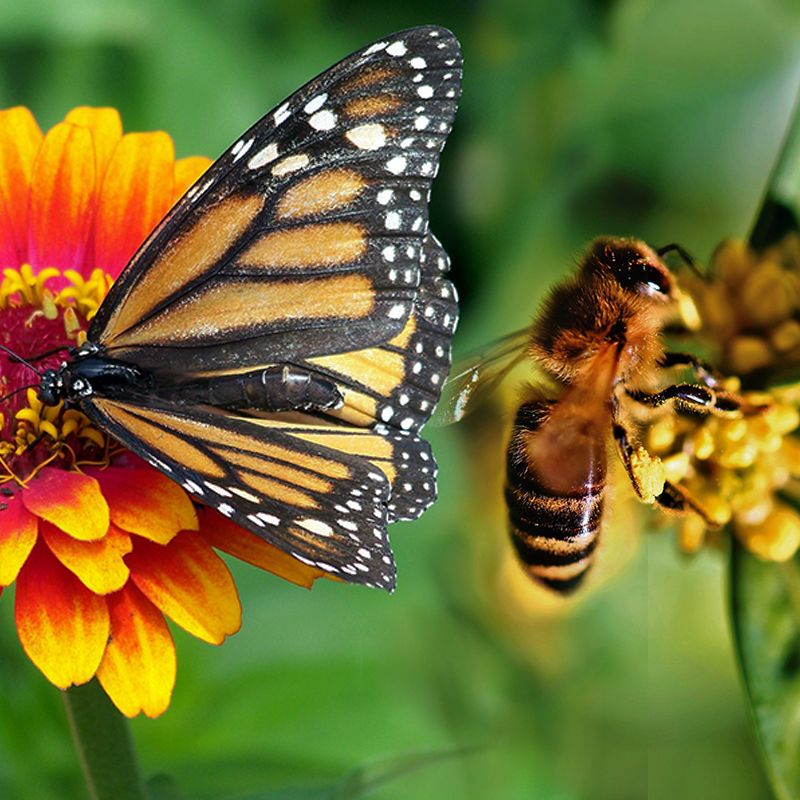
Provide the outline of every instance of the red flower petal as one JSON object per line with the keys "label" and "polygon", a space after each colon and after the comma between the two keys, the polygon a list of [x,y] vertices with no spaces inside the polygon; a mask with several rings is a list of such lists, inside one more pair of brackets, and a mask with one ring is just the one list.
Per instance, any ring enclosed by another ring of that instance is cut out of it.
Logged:
{"label": "red flower petal", "polygon": [[72,684],[82,684],[89,680],[97,670],[107,643],[109,632],[109,615],[105,599],[95,595],[57,561],[43,542],[38,542],[21,570],[16,584],[15,617],[20,640],[27,655],[52,683],[63,689]]}
{"label": "red flower petal", "polygon": [[108,530],[110,518],[108,505],[101,491],[98,481],[89,475],[49,467],[43,469],[39,474],[22,492],[23,502],[29,511],[55,525],[67,534],[82,541],[92,541],[102,538]]}
{"label": "red flower petal", "polygon": [[205,508],[200,515],[200,525],[199,532],[208,543],[215,548],[300,586],[310,588],[315,580],[326,575],[324,571],[306,565],[237,525],[229,519],[209,508]]}
{"label": "red flower petal", "polygon": [[80,579],[83,584],[94,593],[104,595],[120,590],[128,580],[129,570],[122,557],[133,550],[130,535],[111,524],[105,536],[95,541],[79,541],[49,523],[43,522],[41,526],[41,533],[50,550],[63,565]]}
{"label": "red flower petal", "polygon": [[112,521],[122,529],[164,545],[182,530],[197,530],[197,517],[194,506],[186,492],[177,484],[155,469],[149,467],[140,469],[110,468],[104,471],[87,471],[97,477],[109,506]]}
{"label": "red flower petal", "polygon": [[36,155],[44,138],[33,116],[27,108],[17,107],[0,112],[0,267],[18,267],[28,259],[28,197]]}
{"label": "red flower petal", "polygon": [[215,644],[221,644],[225,637],[239,630],[241,623],[241,607],[233,579],[226,565],[207,543],[195,533],[182,532],[166,546],[158,545],[143,539],[134,540],[134,551],[126,557],[133,582],[161,611],[194,636]]}
{"label": "red flower petal", "polygon": [[166,133],[126,134],[115,150],[102,185],[94,242],[95,266],[116,277],[142,242],[172,206],[174,154],[172,141]]}
{"label": "red flower petal", "polygon": [[80,270],[83,264],[95,209],[96,191],[95,151],[91,131],[68,123],[60,123],[49,131],[41,146],[35,163],[31,187],[29,227],[29,258],[32,265],[39,268],[50,267]]}
{"label": "red flower petal", "polygon": [[107,598],[111,622],[111,636],[97,674],[99,680],[108,695],[120,711],[127,716],[132,717],[143,711],[148,717],[156,717],[168,708],[176,674],[176,656],[174,644],[167,624],[163,616],[135,586],[129,583],[123,590]]}
{"label": "red flower petal", "polygon": [[9,507],[0,512],[0,585],[7,586],[13,583],[36,542],[38,526],[38,519],[27,510],[21,500],[19,494],[3,500]]}

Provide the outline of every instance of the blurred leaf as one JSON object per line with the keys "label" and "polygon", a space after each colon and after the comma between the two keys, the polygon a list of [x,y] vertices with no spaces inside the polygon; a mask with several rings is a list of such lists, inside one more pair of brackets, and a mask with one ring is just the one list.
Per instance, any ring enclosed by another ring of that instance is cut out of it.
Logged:
{"label": "blurred leaf", "polygon": [[746,691],[767,773],[778,800],[793,800],[800,797],[800,654],[800,560],[797,556],[787,563],[762,562],[734,540],[731,558],[731,612],[736,644]]}
{"label": "blurred leaf", "polygon": [[147,779],[146,784],[146,788],[148,800],[184,800],[184,796],[178,789],[175,780],[171,776],[160,773]]}

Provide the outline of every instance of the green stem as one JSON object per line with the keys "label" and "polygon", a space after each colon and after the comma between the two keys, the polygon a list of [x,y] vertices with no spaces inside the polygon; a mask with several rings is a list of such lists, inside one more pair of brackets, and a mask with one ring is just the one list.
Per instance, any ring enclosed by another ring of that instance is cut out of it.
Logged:
{"label": "green stem", "polygon": [[145,800],[146,795],[136,753],[127,720],[116,708],[105,693],[97,680],[93,679],[88,684],[67,689],[62,694],[72,734],[92,800]]}
{"label": "green stem", "polygon": [[800,230],[800,96],[796,101],[791,123],[785,135],[783,143],[769,179],[762,202],[755,219],[749,239],[752,246],[757,250],[762,250],[766,247],[781,240],[787,233]]}

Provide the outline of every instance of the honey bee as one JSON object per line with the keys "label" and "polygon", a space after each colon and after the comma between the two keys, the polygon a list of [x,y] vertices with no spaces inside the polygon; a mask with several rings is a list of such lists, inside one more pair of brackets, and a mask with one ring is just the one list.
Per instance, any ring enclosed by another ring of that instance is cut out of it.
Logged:
{"label": "honey bee", "polygon": [[[721,376],[694,355],[667,351],[661,338],[665,326],[686,319],[687,300],[661,257],[674,250],[690,263],[688,255],[675,244],[656,251],[636,239],[599,238],[590,243],[573,276],[555,286],[530,327],[505,337],[488,353],[455,374],[448,383],[440,421],[458,421],[479,397],[491,391],[519,361],[530,359],[546,381],[542,386],[531,387],[516,413],[507,449],[505,491],[512,541],[522,564],[534,580],[564,595],[579,586],[593,562],[603,511],[609,449],[616,449],[637,496],[675,513],[696,512],[713,525],[685,488],[663,481],[663,470],[647,469],[655,462],[638,443],[643,421],[671,407],[683,412],[735,416],[742,401],[720,387]],[[691,370],[699,383],[670,383],[670,372],[679,367]]]}

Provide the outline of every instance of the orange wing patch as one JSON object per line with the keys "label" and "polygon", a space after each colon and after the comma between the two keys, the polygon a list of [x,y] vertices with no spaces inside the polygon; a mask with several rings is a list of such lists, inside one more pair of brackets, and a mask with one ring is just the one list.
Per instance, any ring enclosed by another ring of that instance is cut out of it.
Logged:
{"label": "orange wing patch", "polygon": [[[252,219],[263,208],[264,196],[260,194],[230,196],[207,210],[197,222],[170,242],[131,288],[124,302],[118,303],[106,326],[106,330],[124,333],[127,329],[132,328],[162,300],[201,276],[216,264],[250,224]],[[104,339],[104,343],[109,343],[115,339],[113,334]]]}
{"label": "orange wing patch", "polygon": [[301,218],[341,209],[352,203],[368,184],[363,175],[351,169],[340,168],[319,173],[289,187],[276,204],[276,215],[277,219],[290,218]]}
{"label": "orange wing patch", "polygon": [[[237,266],[267,269],[286,268],[305,268],[323,266],[331,266],[353,263],[364,254],[367,248],[367,236],[363,225],[348,222],[335,222],[324,224],[314,224],[268,233],[249,247],[237,257],[235,262]],[[322,202],[318,197],[313,202]],[[307,192],[306,201],[310,200]]]}

